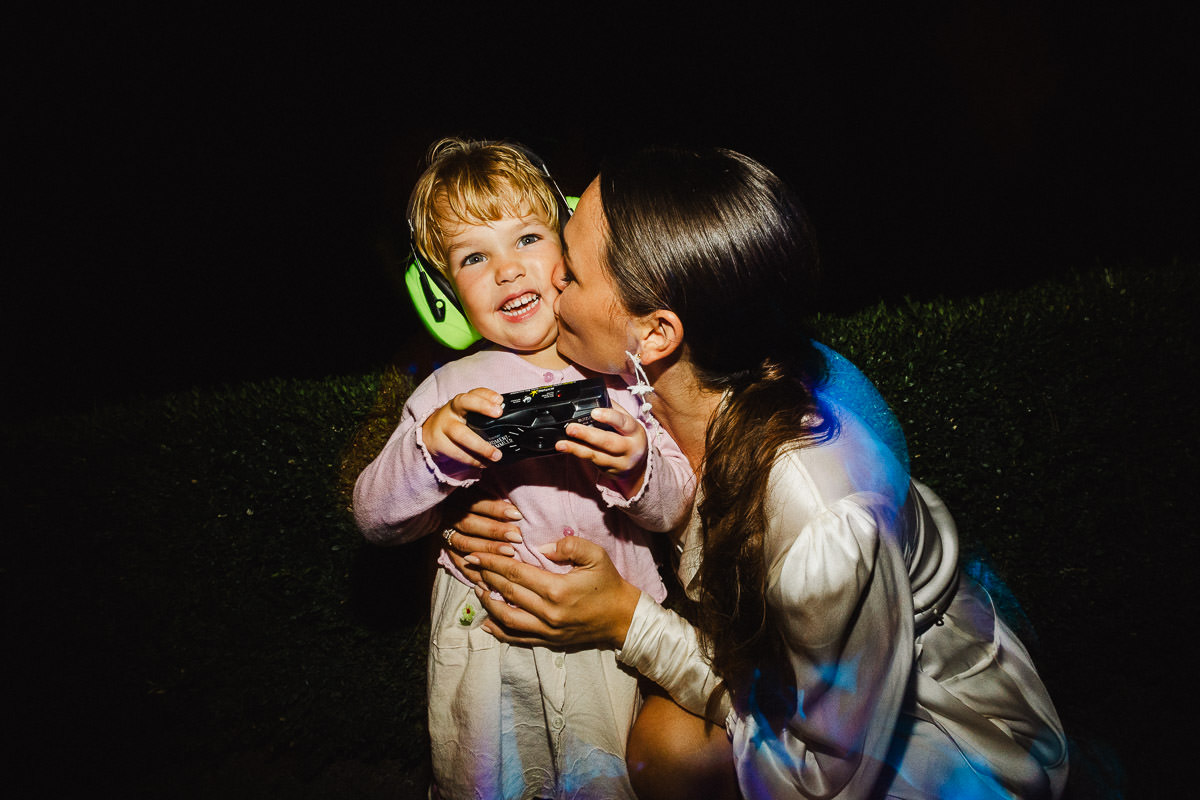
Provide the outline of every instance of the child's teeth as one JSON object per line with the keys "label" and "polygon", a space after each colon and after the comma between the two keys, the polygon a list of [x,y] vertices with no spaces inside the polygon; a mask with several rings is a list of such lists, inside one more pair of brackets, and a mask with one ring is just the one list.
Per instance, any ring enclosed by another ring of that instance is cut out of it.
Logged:
{"label": "child's teeth", "polygon": [[506,311],[514,311],[532,302],[537,299],[537,295],[530,293],[506,304],[502,308]]}

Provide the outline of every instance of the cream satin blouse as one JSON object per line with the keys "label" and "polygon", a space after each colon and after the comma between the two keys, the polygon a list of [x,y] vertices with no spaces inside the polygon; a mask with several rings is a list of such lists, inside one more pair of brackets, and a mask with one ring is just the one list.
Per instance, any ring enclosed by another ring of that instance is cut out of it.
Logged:
{"label": "cream satin blouse", "polygon": [[[1024,647],[998,617],[985,590],[959,572],[956,524],[932,490],[907,478],[907,471],[855,415],[836,408],[841,430],[830,441],[781,452],[771,475],[765,557],[769,566],[767,599],[780,623],[796,694],[794,714],[773,725],[755,704],[752,690],[732,703],[726,698],[718,720],[730,735],[742,794],[747,798],[854,798],[883,795],[910,798],[975,797],[1057,797],[1066,781],[1066,741],[1056,711]],[[685,620],[643,595],[618,658],[664,687],[681,706],[699,715],[719,682],[702,654],[696,631]],[[694,598],[702,549],[700,524],[695,512],[680,541],[679,578]]]}

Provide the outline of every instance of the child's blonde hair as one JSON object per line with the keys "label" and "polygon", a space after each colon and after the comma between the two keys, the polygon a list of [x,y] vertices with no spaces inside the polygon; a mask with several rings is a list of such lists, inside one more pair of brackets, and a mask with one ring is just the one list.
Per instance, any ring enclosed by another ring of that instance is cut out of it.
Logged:
{"label": "child's blonde hair", "polygon": [[418,180],[410,197],[407,211],[412,230],[413,243],[428,265],[444,273],[448,273],[447,258],[448,249],[442,225],[451,220],[474,224],[490,222],[509,216],[540,215],[553,230],[559,230],[561,224],[557,191],[541,164],[534,163],[527,151],[518,146],[496,141],[473,141],[456,138],[444,138],[431,146],[427,158],[429,166]]}

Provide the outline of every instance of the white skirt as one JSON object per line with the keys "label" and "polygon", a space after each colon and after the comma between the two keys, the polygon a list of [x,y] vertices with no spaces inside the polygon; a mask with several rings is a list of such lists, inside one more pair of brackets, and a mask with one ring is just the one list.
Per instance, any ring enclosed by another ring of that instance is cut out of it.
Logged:
{"label": "white skirt", "polygon": [[641,703],[637,673],[617,663],[613,650],[562,651],[502,644],[479,627],[486,614],[471,588],[440,569],[434,583],[428,668],[428,712],[434,779],[442,798],[634,798],[624,759],[628,734]]}

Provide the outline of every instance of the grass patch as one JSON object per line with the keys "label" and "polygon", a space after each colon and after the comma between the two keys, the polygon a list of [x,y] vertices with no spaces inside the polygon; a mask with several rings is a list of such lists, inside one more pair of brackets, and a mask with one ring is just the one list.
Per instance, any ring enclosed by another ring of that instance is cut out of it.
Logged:
{"label": "grass patch", "polygon": [[[274,796],[300,796],[334,766],[349,763],[419,770],[427,757],[423,715],[429,549],[422,545],[385,549],[364,545],[347,511],[347,484],[382,444],[412,383],[406,376],[385,372],[315,381],[266,380],[216,390],[144,398],[82,414],[7,421],[0,433],[14,473],[4,485],[7,553],[2,570],[12,641],[18,774],[41,793],[105,787],[148,796],[170,786],[175,796],[238,796],[260,785],[243,764],[286,764],[295,779]],[[915,473],[943,495],[960,525],[966,560],[983,559],[1020,602],[1009,606],[1081,751],[1109,753],[1128,774],[1131,794],[1146,796],[1183,756],[1184,713],[1173,692],[1182,655],[1178,624],[1200,610],[1190,590],[1196,553],[1197,412],[1190,391],[1196,363],[1197,270],[1176,266],[1150,271],[1102,271],[1006,293],[953,301],[891,303],[819,322],[825,339],[874,379],[905,425]],[[367,796],[346,779],[341,796]],[[205,778],[225,769],[222,788]]]}

